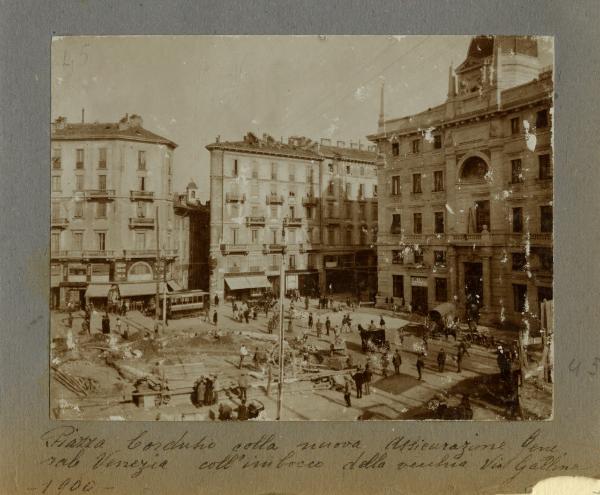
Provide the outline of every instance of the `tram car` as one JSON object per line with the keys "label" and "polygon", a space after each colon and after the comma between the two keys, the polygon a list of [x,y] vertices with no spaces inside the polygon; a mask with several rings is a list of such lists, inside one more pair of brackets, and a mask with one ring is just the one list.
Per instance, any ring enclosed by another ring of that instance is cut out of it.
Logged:
{"label": "tram car", "polygon": [[[210,304],[210,296],[208,292],[197,290],[192,290],[188,291],[178,291],[166,294],[167,308],[167,314],[169,319],[175,319],[203,315]],[[164,303],[164,296],[160,295],[161,307]]]}

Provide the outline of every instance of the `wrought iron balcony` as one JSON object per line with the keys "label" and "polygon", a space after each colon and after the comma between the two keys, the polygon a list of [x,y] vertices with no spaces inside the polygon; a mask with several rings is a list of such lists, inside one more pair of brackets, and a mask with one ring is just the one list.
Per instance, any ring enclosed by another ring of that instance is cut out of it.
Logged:
{"label": "wrought iron balcony", "polygon": [[226,202],[231,203],[244,203],[246,199],[246,195],[244,193],[234,192],[229,192],[227,193],[226,194]]}
{"label": "wrought iron balcony", "polygon": [[246,225],[249,226],[264,226],[266,222],[266,220],[264,216],[258,216],[254,217],[252,216],[248,216],[250,217],[246,217]]}
{"label": "wrought iron balcony", "polygon": [[279,194],[268,194],[266,198],[266,202],[268,205],[277,204],[283,204],[283,196]]}
{"label": "wrought iron balcony", "polygon": [[87,250],[83,251],[83,258],[113,258],[115,254],[115,250]]}
{"label": "wrought iron balcony", "polygon": [[59,228],[63,229],[67,227],[69,223],[69,220],[65,218],[52,218],[51,221],[51,227],[54,228]]}
{"label": "wrought iron balcony", "polygon": [[125,258],[157,258],[157,250],[153,249],[134,249],[132,250],[124,250],[124,254]]}
{"label": "wrought iron balcony", "polygon": [[154,192],[152,191],[130,190],[130,199],[133,201],[153,201],[154,199]]}
{"label": "wrought iron balcony", "polygon": [[115,200],[115,189],[97,189],[95,190],[85,190],[85,196],[87,200]]}
{"label": "wrought iron balcony", "polygon": [[134,217],[130,217],[129,222],[129,228],[154,228],[155,222],[154,218]]}
{"label": "wrought iron balcony", "polygon": [[290,227],[298,227],[302,225],[302,219],[300,218],[288,218],[286,224]]}
{"label": "wrought iron balcony", "polygon": [[318,203],[318,198],[312,195],[307,195],[302,198],[302,202],[303,206],[316,206]]}
{"label": "wrought iron balcony", "polygon": [[264,244],[263,249],[263,253],[267,254],[272,253],[281,253],[284,251],[285,245],[281,244],[273,243],[275,244]]}
{"label": "wrought iron balcony", "polygon": [[221,243],[220,248],[223,254],[247,254],[248,252],[248,246],[244,244],[222,244]]}

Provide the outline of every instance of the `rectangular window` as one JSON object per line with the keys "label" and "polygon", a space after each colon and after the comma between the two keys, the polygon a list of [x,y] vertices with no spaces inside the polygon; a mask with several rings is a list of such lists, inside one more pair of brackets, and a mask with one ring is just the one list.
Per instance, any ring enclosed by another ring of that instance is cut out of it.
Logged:
{"label": "rectangular window", "polygon": [[138,150],[138,170],[146,170],[146,152],[142,150]]}
{"label": "rectangular window", "polygon": [[414,213],[413,216],[413,233],[416,234],[421,234],[422,232],[422,214],[420,213]]}
{"label": "rectangular window", "polygon": [[392,155],[394,156],[398,156],[399,154],[400,147],[398,142],[394,142],[393,144],[392,142]]}
{"label": "rectangular window", "polygon": [[234,177],[238,177],[239,172],[238,165],[238,161],[236,158],[233,162],[233,169],[232,173]]}
{"label": "rectangular window", "polygon": [[447,302],[447,278],[435,278],[435,297],[437,302]]}
{"label": "rectangular window", "polygon": [[329,174],[333,174],[334,172],[334,164],[330,162],[329,164],[328,162],[328,170]]}
{"label": "rectangular window", "polygon": [[295,255],[291,254],[288,259],[289,267],[292,270],[296,268],[296,259]]}
{"label": "rectangular window", "polygon": [[440,234],[444,233],[445,229],[444,222],[444,212],[434,212],[434,233],[439,234]]}
{"label": "rectangular window", "polygon": [[513,284],[513,307],[515,312],[523,313],[525,310],[527,294],[527,286],[523,284]]}
{"label": "rectangular window", "polygon": [[349,246],[353,244],[353,233],[351,228],[348,228],[346,231],[346,245]]}
{"label": "rectangular window", "polygon": [[61,177],[59,176],[52,176],[52,192],[60,192],[61,190]]}
{"label": "rectangular window", "polygon": [[440,266],[445,266],[446,264],[446,252],[442,250],[434,250],[434,264]]}
{"label": "rectangular window", "polygon": [[60,203],[54,202],[51,205],[51,216],[52,220],[56,220],[59,219],[60,215]]}
{"label": "rectangular window", "polygon": [[253,244],[257,244],[258,242],[259,237],[258,236],[259,231],[256,229],[252,229],[251,232],[251,240]]}
{"label": "rectangular window", "polygon": [[273,244],[277,244],[277,241],[278,229],[271,229],[271,243]]}
{"label": "rectangular window", "polygon": [[440,134],[436,134],[435,136],[434,134],[434,149],[441,149],[442,145],[442,137]]}
{"label": "rectangular window", "polygon": [[359,219],[361,220],[365,220],[366,216],[366,210],[365,205],[366,204],[362,203],[360,204],[359,205]]}
{"label": "rectangular window", "polygon": [[332,180],[331,179],[328,183],[328,193],[329,195],[333,195],[334,193],[334,181]]}
{"label": "rectangular window", "polygon": [[79,191],[83,191],[84,189],[84,176],[82,175],[77,175],[76,178],[76,190]]}
{"label": "rectangular window", "polygon": [[270,214],[271,218],[278,218],[278,207],[276,206],[271,206],[270,209]]}
{"label": "rectangular window", "polygon": [[548,127],[548,111],[544,109],[537,112],[536,119],[536,128],[544,128]]}
{"label": "rectangular window", "polygon": [[419,249],[415,249],[413,253],[414,257],[414,263],[417,265],[422,265],[424,262],[424,254],[422,249],[418,248]]}
{"label": "rectangular window", "polygon": [[539,171],[539,179],[548,179],[552,178],[552,172],[550,156],[549,154],[538,155]]}
{"label": "rectangular window", "polygon": [[291,219],[296,218],[295,213],[295,206],[289,206],[289,216]]}
{"label": "rectangular window", "polygon": [[513,233],[523,233],[523,207],[516,207],[512,209],[512,229]]}
{"label": "rectangular window", "polygon": [[327,207],[327,218],[334,218],[335,216],[335,206],[333,202],[328,202]]}
{"label": "rectangular window", "polygon": [[403,255],[403,251],[401,250],[392,250],[392,264],[403,264],[404,260]]}
{"label": "rectangular window", "polygon": [[444,176],[443,171],[434,171],[434,187],[433,191],[436,192],[444,191]]}
{"label": "rectangular window", "polygon": [[523,182],[522,167],[522,163],[521,159],[515,159],[511,161],[511,183],[514,184]]}
{"label": "rectangular window", "polygon": [[271,180],[277,180],[277,164],[275,163],[271,163]]}
{"label": "rectangular window", "polygon": [[520,119],[519,117],[515,117],[510,120],[511,128],[511,134],[515,135],[520,133]]}
{"label": "rectangular window", "polygon": [[51,236],[51,251],[56,252],[60,250],[60,232],[53,232]]}
{"label": "rectangular window", "polygon": [[377,198],[378,194],[378,186],[379,185],[375,184],[373,186],[373,198]]}
{"label": "rectangular window", "polygon": [[364,184],[359,184],[358,197],[358,199],[364,199],[365,197],[365,188]]}
{"label": "rectangular window", "polygon": [[137,217],[140,218],[145,218],[146,214],[146,206],[145,202],[139,201],[136,206]]}
{"label": "rectangular window", "polygon": [[347,175],[351,175],[351,168],[348,164],[346,167],[346,173]]}
{"label": "rectangular window", "polygon": [[526,265],[526,258],[525,253],[518,252],[520,253],[513,253],[511,254],[512,262],[512,270],[515,271],[523,271]]}
{"label": "rectangular window", "polygon": [[239,228],[232,228],[231,231],[232,238],[232,242],[234,245],[238,244],[239,240]]}
{"label": "rectangular window", "polygon": [[81,201],[76,201],[74,207],[74,217],[77,218],[82,218],[83,216],[83,202]]}
{"label": "rectangular window", "polygon": [[539,262],[541,270],[553,272],[553,253],[551,249],[543,248],[538,251]]}
{"label": "rectangular window", "polygon": [[412,149],[412,153],[419,153],[420,151],[420,143],[421,143],[420,139],[416,139],[412,141],[411,145]]}
{"label": "rectangular window", "polygon": [[392,195],[400,195],[400,176],[392,176]]}
{"label": "rectangular window", "polygon": [[107,216],[107,203],[103,202],[98,202],[96,206],[96,218],[106,218]]}
{"label": "rectangular window", "polygon": [[335,234],[335,230],[332,228],[328,228],[328,241],[329,245],[335,245],[336,243]]}
{"label": "rectangular window", "polygon": [[107,176],[105,175],[99,175],[98,178],[98,189],[102,191],[105,191],[107,187]]}
{"label": "rectangular window", "polygon": [[401,232],[401,215],[399,214],[392,214],[392,223],[390,231],[391,234],[400,234]]}
{"label": "rectangular window", "polygon": [[540,207],[540,231],[543,233],[551,233],[553,228],[553,213],[552,206],[545,205]]}
{"label": "rectangular window", "polygon": [[146,246],[146,234],[143,232],[136,232],[135,235],[135,245],[137,250],[144,250]]}
{"label": "rectangular window", "polygon": [[404,298],[404,280],[402,275],[393,275],[393,297],[398,298]]}
{"label": "rectangular window", "polygon": [[76,149],[76,169],[83,169],[84,167],[84,149]]}
{"label": "rectangular window", "polygon": [[421,182],[421,174],[413,174],[413,193],[417,194],[418,193],[422,193]]}
{"label": "rectangular window", "polygon": [[73,232],[72,235],[72,249],[76,251],[81,251],[83,248],[83,232]]}
{"label": "rectangular window", "polygon": [[347,183],[346,186],[346,199],[351,199],[352,195],[352,185],[351,183]]}
{"label": "rectangular window", "polygon": [[99,151],[99,157],[98,168],[105,169],[107,168],[107,149],[105,148],[100,148]]}
{"label": "rectangular window", "polygon": [[61,169],[62,163],[62,157],[61,148],[54,148],[52,152],[52,168],[55,169]]}
{"label": "rectangular window", "polygon": [[313,207],[309,206],[306,206],[305,209],[305,214],[307,219],[312,219],[313,217]]}
{"label": "rectangular window", "polygon": [[139,191],[145,191],[146,189],[146,178],[142,176],[138,177],[138,185]]}
{"label": "rectangular window", "polygon": [[97,233],[97,249],[100,251],[105,251],[106,249],[106,233],[102,232],[98,232],[100,233]]}
{"label": "rectangular window", "polygon": [[251,196],[256,198],[259,194],[259,185],[258,181],[253,181],[251,184]]}
{"label": "rectangular window", "polygon": [[476,216],[475,214],[476,228],[476,232],[481,233],[483,230],[483,226],[487,227],[487,230],[490,231],[490,203],[489,199],[484,201],[475,201],[475,208]]}

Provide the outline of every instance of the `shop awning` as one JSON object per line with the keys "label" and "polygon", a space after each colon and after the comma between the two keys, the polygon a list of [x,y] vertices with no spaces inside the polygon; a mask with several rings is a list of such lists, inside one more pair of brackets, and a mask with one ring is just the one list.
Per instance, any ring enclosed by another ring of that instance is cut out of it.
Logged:
{"label": "shop awning", "polygon": [[173,291],[183,291],[183,287],[177,282],[173,280],[169,281],[167,283],[168,288],[172,290]]}
{"label": "shop awning", "polygon": [[246,277],[248,284],[249,288],[273,288],[267,277],[263,275],[255,275]]}
{"label": "shop awning", "polygon": [[226,277],[225,281],[230,289],[231,290],[242,290],[246,289],[267,288],[271,288],[272,286],[267,277],[263,275],[255,275],[244,277],[243,276],[237,277]]}
{"label": "shop awning", "polygon": [[107,298],[111,285],[109,284],[90,284],[87,288],[85,295],[86,298]]}
{"label": "shop awning", "polygon": [[225,277],[225,281],[230,289],[231,290],[240,290],[247,289],[249,288],[247,284],[247,278],[245,277]]}
{"label": "shop awning", "polygon": [[[138,282],[140,283],[135,283],[119,284],[119,291],[121,297],[130,297],[139,296],[152,295],[156,294],[156,282]],[[162,295],[164,288],[162,281],[159,285],[159,290]]]}

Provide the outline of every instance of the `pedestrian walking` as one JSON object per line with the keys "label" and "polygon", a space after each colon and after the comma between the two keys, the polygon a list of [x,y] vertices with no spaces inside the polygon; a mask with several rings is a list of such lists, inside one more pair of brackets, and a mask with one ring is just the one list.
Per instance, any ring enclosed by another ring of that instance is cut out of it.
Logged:
{"label": "pedestrian walking", "polygon": [[219,298],[218,294],[215,294],[214,301],[215,306],[218,306],[219,304]]}
{"label": "pedestrian walking", "polygon": [[244,358],[248,355],[248,351],[245,345],[242,344],[239,351],[240,359],[238,368],[241,369],[243,364]]}
{"label": "pedestrian walking", "polygon": [[350,380],[347,376],[346,378],[344,388],[344,398],[346,405],[346,407],[350,408],[352,406],[351,401],[351,387]]}
{"label": "pedestrian walking", "polygon": [[438,371],[441,373],[445,372],[444,371],[445,364],[446,360],[446,353],[444,348],[441,348],[437,355]]}
{"label": "pedestrian walking", "polygon": [[464,347],[460,346],[459,346],[456,357],[457,367],[457,373],[461,373],[462,371],[461,365],[464,357],[465,351]]}
{"label": "pedestrian walking", "polygon": [[418,354],[416,365],[417,370],[418,374],[418,380],[422,380],[422,371],[425,365],[424,360],[424,352],[423,354],[422,352]]}
{"label": "pedestrian walking", "polygon": [[393,356],[392,361],[396,375],[400,375],[400,367],[402,363],[402,359],[400,353],[398,349],[397,348]]}
{"label": "pedestrian walking", "polygon": [[372,372],[368,363],[367,363],[365,367],[365,369],[363,373],[363,377],[364,391],[366,395],[370,395],[370,385],[372,378]]}
{"label": "pedestrian walking", "polygon": [[102,330],[103,334],[110,334],[110,320],[109,316],[107,312],[106,311],[102,319]]}
{"label": "pedestrian walking", "polygon": [[243,401],[245,401],[247,397],[248,379],[247,375],[244,371],[239,378],[238,381],[238,386],[240,398]]}
{"label": "pedestrian walking", "polygon": [[386,350],[384,352],[381,357],[381,368],[383,377],[386,378],[387,376],[388,369],[389,363],[389,358]]}
{"label": "pedestrian walking", "polygon": [[216,310],[215,310],[213,314],[213,323],[216,327],[218,323],[218,314]]}
{"label": "pedestrian walking", "polygon": [[382,315],[380,315],[380,320],[379,324],[380,328],[385,329],[385,320],[384,320]]}
{"label": "pedestrian walking", "polygon": [[361,398],[362,396],[362,388],[364,377],[363,371],[362,371],[360,366],[359,366],[356,372],[352,377],[355,383],[356,388],[357,398]]}
{"label": "pedestrian walking", "polygon": [[329,336],[330,334],[331,324],[331,322],[328,315],[326,318],[325,324],[326,330],[326,335]]}
{"label": "pedestrian walking", "polygon": [[320,338],[322,334],[322,324],[319,317],[318,319],[317,317],[316,326],[316,333],[318,338]]}

